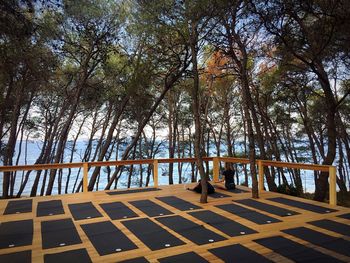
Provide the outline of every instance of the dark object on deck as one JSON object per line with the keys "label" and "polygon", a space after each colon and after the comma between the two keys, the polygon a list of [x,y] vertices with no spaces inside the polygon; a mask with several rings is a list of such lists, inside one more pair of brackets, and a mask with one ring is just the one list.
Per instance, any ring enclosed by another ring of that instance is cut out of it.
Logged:
{"label": "dark object on deck", "polygon": [[82,243],[81,239],[71,218],[65,219],[49,221],[45,221],[41,222],[42,244],[43,249],[66,246],[76,244]]}
{"label": "dark object on deck", "polygon": [[294,200],[286,198],[281,197],[277,197],[275,198],[271,198],[267,199],[278,203],[279,203],[299,208],[317,213],[324,214],[337,211],[337,210],[332,209],[316,205],[299,201]]}
{"label": "dark object on deck", "polygon": [[139,200],[137,201],[132,201],[128,203],[130,203],[137,208],[150,217],[166,215],[174,214],[172,212],[161,206],[149,200]]}
{"label": "dark object on deck", "polygon": [[169,205],[182,211],[193,210],[197,209],[201,209],[201,207],[200,207],[182,199],[178,198],[174,196],[166,196],[164,197],[155,197],[159,200]]}
{"label": "dark object on deck", "polygon": [[315,226],[328,230],[341,234],[346,236],[350,236],[350,225],[341,223],[331,220],[325,219],[321,219],[323,220],[320,220],[309,222],[308,223]]}
{"label": "dark object on deck", "polygon": [[272,237],[265,238],[254,240],[254,241],[261,245],[266,247],[281,255],[290,259],[297,262],[309,262],[326,263],[341,262],[341,261],[325,254],[303,245],[293,241],[281,236],[274,236]]}
{"label": "dark object on deck", "polygon": [[122,224],[132,232],[136,236],[147,246],[152,250],[157,250],[177,246],[185,244],[185,243],[170,233],[154,222],[147,218],[143,218],[141,219],[137,219],[133,220],[123,221]]}
{"label": "dark object on deck", "polygon": [[63,251],[65,252],[50,254],[45,254],[44,257],[44,263],[63,263],[61,262],[68,263],[90,263],[92,262],[90,257],[87,252],[86,249],[76,249],[78,250]]}
{"label": "dark object on deck", "polygon": [[137,249],[137,246],[120,230],[110,221],[101,222],[81,225],[83,230],[97,251],[100,256],[115,253],[127,251],[134,249]]}
{"label": "dark object on deck", "polygon": [[308,242],[327,249],[337,252],[337,253],[345,255],[349,257],[350,255],[350,242],[341,238],[334,237],[308,228],[303,227],[299,227],[297,228],[282,230],[282,232],[283,232],[296,237],[304,240]]}
{"label": "dark object on deck", "polygon": [[218,192],[216,192],[210,195],[209,196],[209,197],[214,198],[221,198],[230,197],[232,196],[228,195]]}
{"label": "dark object on deck", "polygon": [[256,231],[245,226],[239,223],[229,219],[225,217],[211,211],[197,211],[193,212],[189,212],[190,215],[200,220],[217,229],[231,237],[236,236],[240,236],[250,234],[257,233]]}
{"label": "dark object on deck", "polygon": [[220,235],[219,235],[212,231],[207,229],[201,225],[196,224],[189,220],[180,216],[176,215],[177,216],[160,217],[155,219],[159,222],[181,235],[190,240],[198,245],[200,245],[226,240],[226,238]]}
{"label": "dark object on deck", "polygon": [[186,253],[173,256],[158,259],[158,260],[161,263],[179,263],[177,262],[186,263],[207,263],[208,261],[204,259],[204,258],[193,252],[190,252]]}
{"label": "dark object on deck", "polygon": [[346,219],[350,219],[350,213],[346,213],[348,214],[338,215],[338,217]]}
{"label": "dark object on deck", "polygon": [[99,205],[102,207],[102,208],[108,215],[112,220],[120,219],[124,219],[129,218],[138,217],[138,215],[128,207],[124,204],[121,202],[114,202],[112,203],[103,203]]}
{"label": "dark object on deck", "polygon": [[[192,189],[188,189],[188,190],[192,190],[198,193],[202,193],[202,189],[201,182],[200,179],[196,186]],[[207,194],[210,195],[215,193],[215,190],[213,186],[208,182],[207,183]]]}
{"label": "dark object on deck", "polygon": [[239,200],[235,201],[235,202],[248,206],[267,212],[271,214],[277,215],[282,217],[294,215],[300,214],[296,212],[291,210],[286,209],[276,206],[264,203],[251,199],[242,199],[244,200]]}
{"label": "dark object on deck", "polygon": [[119,191],[115,191],[107,192],[108,195],[118,195],[123,194],[138,193],[142,192],[157,191],[162,189],[156,188],[142,188],[140,189],[132,189]]}
{"label": "dark object on deck", "polygon": [[31,250],[28,250],[24,251],[12,253],[0,255],[0,262],[7,263],[31,263]]}
{"label": "dark object on deck", "polygon": [[27,199],[29,200],[23,200],[9,201],[6,208],[4,212],[4,215],[9,214],[16,214],[23,213],[32,212],[32,199]]}
{"label": "dark object on deck", "polygon": [[7,248],[23,246],[30,245],[32,244],[33,236],[33,220],[22,220],[20,221],[15,221],[5,222],[0,224],[0,248]]}
{"label": "dark object on deck", "polygon": [[230,189],[223,189],[222,187],[214,186],[216,189],[224,190],[225,191],[236,194],[243,193],[247,193],[249,192],[248,190],[238,189],[240,188]]}
{"label": "dark object on deck", "polygon": [[239,194],[240,193],[248,193],[249,191],[241,189],[235,188],[237,189],[229,190],[225,190],[231,193]]}
{"label": "dark object on deck", "polygon": [[37,217],[46,216],[56,215],[60,214],[64,214],[64,211],[61,200],[52,200],[50,201],[38,202],[37,213]]}
{"label": "dark object on deck", "polygon": [[231,262],[248,263],[255,262],[264,263],[268,263],[273,262],[261,255],[239,244],[236,244],[232,245],[211,249],[209,249],[209,251],[219,258],[223,260],[225,262]]}
{"label": "dark object on deck", "polygon": [[123,261],[120,261],[120,263],[149,263],[149,262],[146,258],[142,257],[138,257],[138,258],[131,259]]}
{"label": "dark object on deck", "polygon": [[101,213],[98,211],[92,203],[93,202],[84,202],[86,203],[69,204],[68,206],[75,221],[76,220],[89,219],[91,218],[102,217]]}
{"label": "dark object on deck", "polygon": [[281,221],[275,218],[260,213],[253,210],[251,210],[235,204],[226,204],[222,205],[219,205],[215,206],[217,207],[228,212],[236,215],[246,219],[260,225],[264,224],[268,224],[272,223],[281,222]]}
{"label": "dark object on deck", "polygon": [[226,163],[225,166],[226,166],[225,169],[222,174],[223,174],[225,183],[225,186],[227,190],[233,190],[237,187],[236,186],[234,182],[234,178],[235,172],[232,168],[232,167],[231,163]]}

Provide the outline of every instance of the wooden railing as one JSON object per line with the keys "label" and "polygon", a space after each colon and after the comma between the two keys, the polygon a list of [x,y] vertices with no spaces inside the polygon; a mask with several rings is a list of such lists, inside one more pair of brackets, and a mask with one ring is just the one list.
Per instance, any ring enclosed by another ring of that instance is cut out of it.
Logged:
{"label": "wooden railing", "polygon": [[[82,186],[83,192],[88,192],[88,172],[90,167],[112,166],[116,166],[148,164],[153,164],[153,176],[154,186],[158,188],[158,164],[163,163],[194,162],[197,160],[194,158],[167,159],[164,158],[160,159],[146,159],[134,160],[112,161],[88,162],[66,163],[41,164],[31,165],[7,166],[0,166],[0,172],[30,171],[41,170],[73,168],[83,168],[83,182]],[[271,167],[290,168],[304,170],[309,170],[329,172],[329,201],[330,205],[337,205],[336,186],[336,166],[321,165],[315,164],[293,163],[275,161],[265,160],[256,160],[258,167],[258,184],[259,192],[264,191],[264,167]],[[249,164],[249,159],[229,157],[204,157],[203,160],[208,162],[213,161],[213,181],[216,182],[219,180],[220,168],[220,161],[241,164]]]}
{"label": "wooden railing", "polygon": [[[264,167],[271,167],[290,168],[302,170],[309,170],[318,171],[329,172],[329,205],[337,205],[336,184],[336,167],[334,166],[313,164],[295,163],[282,162],[278,161],[262,160],[256,160],[258,167],[258,184],[259,192],[264,192]],[[220,161],[235,163],[244,164],[249,164],[249,159],[228,157],[213,157],[213,181],[217,181],[219,177],[219,173]]]}
{"label": "wooden railing", "polygon": [[[146,159],[134,160],[112,161],[84,162],[68,163],[62,163],[40,164],[29,165],[7,166],[0,166],[0,172],[6,172],[27,171],[50,170],[54,170],[72,168],[83,168],[83,192],[88,192],[88,174],[89,168],[93,167],[112,166],[138,165],[143,164],[153,164],[153,174],[154,186],[157,187],[158,185],[158,163],[166,163],[189,162],[194,162],[197,160],[194,158],[188,158],[170,159]],[[211,161],[214,159],[211,157],[204,157],[203,160],[206,161]]]}

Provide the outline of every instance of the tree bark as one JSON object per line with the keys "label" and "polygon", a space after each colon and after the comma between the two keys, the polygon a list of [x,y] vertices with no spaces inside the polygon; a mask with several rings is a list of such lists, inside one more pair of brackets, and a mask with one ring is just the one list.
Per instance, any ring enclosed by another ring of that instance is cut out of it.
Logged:
{"label": "tree bark", "polygon": [[[165,79],[164,89],[163,90],[151,108],[148,113],[144,118],[141,123],[138,130],[134,136],[132,141],[125,150],[121,159],[122,160],[126,160],[128,157],[132,148],[137,144],[138,139],[142,133],[142,132],[144,128],[155,111],[160,103],[164,98],[166,94],[169,90],[181,76],[187,67],[187,63],[184,64],[182,68],[178,69],[177,68],[175,73],[170,73]],[[105,188],[105,190],[109,190],[110,188],[117,176],[117,173],[114,173]],[[119,171],[119,167],[115,169]]]}
{"label": "tree bark", "polygon": [[199,88],[199,77],[197,57],[198,55],[198,45],[197,47],[198,40],[197,23],[191,20],[190,25],[190,40],[191,58],[192,64],[193,84],[191,92],[192,100],[192,107],[194,118],[195,127],[194,150],[196,160],[196,164],[199,172],[200,173],[202,192],[201,191],[200,203],[207,203],[207,191],[208,193],[207,184],[207,177],[206,179],[203,163],[203,155],[202,157],[203,150],[201,145],[203,133],[203,129],[201,121],[200,101]]}
{"label": "tree bark", "polygon": [[[117,125],[124,110],[130,98],[127,94],[121,101],[117,111],[116,111],[114,116],[106,138],[104,142],[98,157],[97,161],[103,161],[104,158],[110,146],[111,141]],[[101,167],[96,167],[90,178],[88,189],[90,191],[92,191],[96,182],[96,181],[101,169]]]}
{"label": "tree bark", "polygon": [[[325,165],[332,165],[336,155],[336,126],[335,117],[337,112],[335,99],[331,88],[327,73],[325,71],[321,62],[316,61],[314,69],[325,95],[326,119],[326,123],[328,143],[327,151],[326,156],[322,164]],[[328,189],[328,172],[321,172],[316,182],[316,186],[314,200],[319,201],[323,201],[326,197]]]}

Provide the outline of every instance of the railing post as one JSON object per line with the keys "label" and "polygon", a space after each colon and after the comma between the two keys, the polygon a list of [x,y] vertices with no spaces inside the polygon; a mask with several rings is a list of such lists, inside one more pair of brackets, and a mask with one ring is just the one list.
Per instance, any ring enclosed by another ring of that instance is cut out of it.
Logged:
{"label": "railing post", "polygon": [[83,163],[83,192],[86,193],[88,192],[88,163]]}
{"label": "railing post", "polygon": [[264,168],[262,160],[258,160],[258,167],[259,179],[258,184],[259,192],[262,192],[264,189]]}
{"label": "railing post", "polygon": [[334,166],[330,166],[329,169],[329,204],[334,206],[337,205],[336,185],[336,167]]}
{"label": "railing post", "polygon": [[158,187],[158,160],[154,160],[153,163],[153,173],[154,187]]}
{"label": "railing post", "polygon": [[217,157],[213,157],[213,182],[218,182],[219,180],[219,158]]}

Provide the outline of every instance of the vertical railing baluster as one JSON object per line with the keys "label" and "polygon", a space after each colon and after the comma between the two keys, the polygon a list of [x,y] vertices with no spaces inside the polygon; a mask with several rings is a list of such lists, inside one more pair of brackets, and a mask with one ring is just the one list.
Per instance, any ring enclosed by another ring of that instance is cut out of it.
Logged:
{"label": "vertical railing baluster", "polygon": [[155,159],[153,162],[153,173],[154,187],[158,187],[158,160]]}
{"label": "vertical railing baluster", "polygon": [[88,163],[83,163],[83,192],[86,193],[88,192]]}
{"label": "vertical railing baluster", "polygon": [[334,166],[330,166],[329,169],[329,204],[332,205],[337,205],[336,185],[336,167]]}
{"label": "vertical railing baluster", "polygon": [[264,190],[264,169],[263,162],[262,160],[258,160],[258,170],[259,176],[258,187],[259,192],[265,191]]}
{"label": "vertical railing baluster", "polygon": [[219,167],[220,169],[219,161],[219,157],[213,157],[213,182],[218,182],[219,180]]}

